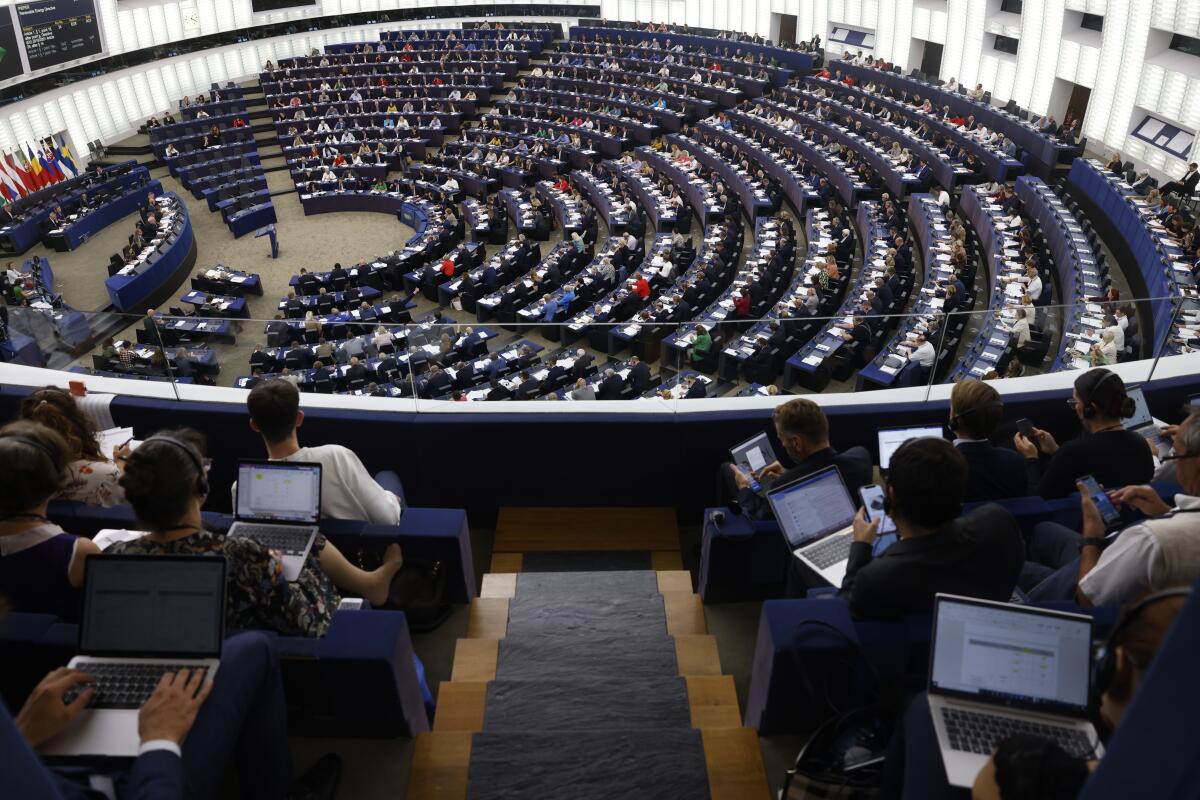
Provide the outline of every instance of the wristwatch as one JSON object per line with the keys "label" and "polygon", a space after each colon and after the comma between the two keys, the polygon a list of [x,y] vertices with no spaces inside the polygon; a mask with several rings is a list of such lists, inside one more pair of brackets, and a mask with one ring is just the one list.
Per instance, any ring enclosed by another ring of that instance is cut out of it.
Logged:
{"label": "wristwatch", "polygon": [[1088,546],[1103,547],[1105,541],[1105,537],[1082,537],[1079,542],[1079,549],[1082,550],[1083,548]]}

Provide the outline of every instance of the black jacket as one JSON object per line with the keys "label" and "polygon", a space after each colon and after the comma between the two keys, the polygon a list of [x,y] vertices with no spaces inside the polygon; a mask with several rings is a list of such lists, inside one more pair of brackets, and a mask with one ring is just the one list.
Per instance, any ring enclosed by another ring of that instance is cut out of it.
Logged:
{"label": "black jacket", "polygon": [[649,388],[651,379],[649,367],[644,362],[640,362],[631,369],[628,377],[632,391],[636,395],[640,395]]}
{"label": "black jacket", "polygon": [[624,382],[619,374],[615,374],[602,381],[598,388],[597,395],[597,399],[602,400],[617,400],[621,399],[624,392]]}
{"label": "black jacket", "polygon": [[965,502],[973,502],[1027,496],[1027,478],[1024,458],[1014,450],[995,447],[988,441],[966,441],[955,444],[957,448],[967,461],[968,469]]}
{"label": "black jacket", "polygon": [[1006,602],[1011,596],[1024,560],[1024,550],[1019,528],[1011,513],[999,506],[990,503],[956,519],[925,536],[898,541],[877,557],[872,558],[872,546],[865,543],[853,542],[841,594],[848,600],[851,612],[858,619],[893,619],[909,614],[931,612],[936,593],[948,593]]}

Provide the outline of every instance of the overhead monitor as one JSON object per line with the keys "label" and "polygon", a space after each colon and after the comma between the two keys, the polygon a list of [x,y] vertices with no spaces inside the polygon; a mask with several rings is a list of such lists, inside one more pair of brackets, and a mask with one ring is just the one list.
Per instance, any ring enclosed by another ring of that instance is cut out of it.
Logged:
{"label": "overhead monitor", "polygon": [[32,2],[19,2],[14,5],[24,45],[26,59],[31,72],[52,67],[71,61],[101,54],[103,49],[94,0],[36,0]]}

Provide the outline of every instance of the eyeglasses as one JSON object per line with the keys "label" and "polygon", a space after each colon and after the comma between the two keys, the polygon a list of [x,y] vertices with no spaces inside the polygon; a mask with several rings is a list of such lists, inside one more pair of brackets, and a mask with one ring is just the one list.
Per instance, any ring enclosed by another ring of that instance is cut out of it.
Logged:
{"label": "eyeglasses", "polygon": [[1192,454],[1185,453],[1183,454],[1174,454],[1161,457],[1160,460],[1164,462],[1190,458],[1200,457],[1200,453]]}

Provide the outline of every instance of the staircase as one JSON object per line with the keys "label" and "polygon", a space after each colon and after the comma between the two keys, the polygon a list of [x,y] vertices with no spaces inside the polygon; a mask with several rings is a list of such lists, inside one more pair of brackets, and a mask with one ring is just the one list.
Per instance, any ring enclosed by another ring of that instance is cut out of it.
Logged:
{"label": "staircase", "polygon": [[451,680],[440,685],[433,731],[417,737],[407,795],[408,800],[499,800],[503,798],[573,797],[618,800],[765,800],[769,795],[757,733],[743,726],[732,676],[722,674],[716,639],[707,633],[703,607],[680,560],[673,509],[501,509],[491,570],[484,578],[481,594],[471,605],[467,637],[457,641]]}

